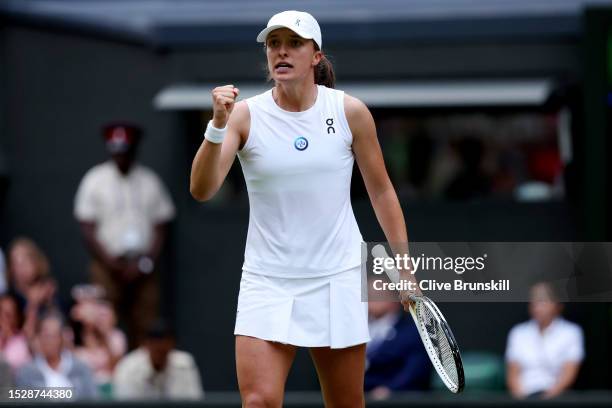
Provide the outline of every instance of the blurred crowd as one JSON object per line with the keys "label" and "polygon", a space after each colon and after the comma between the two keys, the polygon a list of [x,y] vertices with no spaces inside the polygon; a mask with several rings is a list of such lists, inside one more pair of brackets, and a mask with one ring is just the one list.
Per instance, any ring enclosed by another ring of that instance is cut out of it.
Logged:
{"label": "blurred crowd", "polygon": [[502,114],[489,112],[477,114],[459,113],[451,115],[435,114],[420,116],[383,117],[377,121],[381,144],[393,183],[401,197],[451,201],[510,200],[525,202],[558,200],[570,194],[568,187],[569,156],[563,146],[567,144],[566,135],[560,130],[564,114],[523,113],[519,112]]}
{"label": "blurred crowd", "polygon": [[19,237],[12,241],[7,251],[6,262],[0,265],[1,285],[3,293],[0,297],[0,387],[70,387],[76,398],[178,398],[182,399],[201,398],[203,394],[199,372],[191,355],[175,349],[175,335],[170,325],[158,317],[149,324],[140,343],[130,351],[125,333],[118,325],[117,316],[113,305],[106,299],[104,288],[93,284],[78,285],[72,288],[72,301],[69,306],[59,303],[57,283],[51,274],[48,259],[38,245],[29,238]]}
{"label": "blurred crowd", "polygon": [[200,399],[203,395],[200,374],[193,358],[189,353],[176,349],[176,336],[171,324],[159,316],[159,259],[164,242],[166,226],[174,216],[174,206],[162,182],[154,172],[136,161],[136,154],[142,135],[140,127],[126,123],[113,123],[103,128],[102,137],[110,159],[95,166],[86,173],[76,191],[74,214],[91,258],[89,280],[70,288],[70,302],[61,302],[59,284],[52,274],[53,269],[43,249],[30,237],[16,237],[7,247],[6,258],[0,249],[0,386],[24,388],[59,387],[70,388],[75,399],[113,398],[120,399]]}

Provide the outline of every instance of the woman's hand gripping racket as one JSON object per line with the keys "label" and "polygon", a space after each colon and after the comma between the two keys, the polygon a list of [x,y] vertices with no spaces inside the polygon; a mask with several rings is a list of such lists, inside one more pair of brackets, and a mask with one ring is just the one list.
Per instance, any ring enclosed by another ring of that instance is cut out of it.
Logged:
{"label": "woman's hand gripping racket", "polygon": [[[414,320],[423,343],[432,363],[440,377],[449,390],[454,393],[460,393],[464,387],[464,371],[458,345],[445,319],[433,301],[423,295],[408,294],[404,293],[399,298],[409,297],[411,301],[408,306],[410,313]],[[385,268],[385,272],[391,281],[397,284],[400,280],[400,272],[395,268]],[[389,258],[384,246],[376,245],[372,250],[372,255],[377,258]]]}

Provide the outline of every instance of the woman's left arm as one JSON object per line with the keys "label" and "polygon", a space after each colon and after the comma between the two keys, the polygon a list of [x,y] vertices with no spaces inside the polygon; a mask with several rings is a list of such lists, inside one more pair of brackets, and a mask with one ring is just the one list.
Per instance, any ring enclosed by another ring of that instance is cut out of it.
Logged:
{"label": "woman's left arm", "polygon": [[393,245],[407,245],[408,240],[404,217],[397,195],[387,173],[377,135],[374,120],[366,105],[358,99],[345,94],[345,113],[353,138],[352,148],[372,205],[378,221],[388,242]]}
{"label": "woman's left arm", "polygon": [[[378,140],[374,120],[368,108],[358,99],[345,94],[345,113],[353,138],[352,148],[372,205],[378,221],[383,231],[391,249],[395,255],[409,256],[408,237],[403,213],[397,195],[386,170],[381,149]],[[400,269],[400,279],[413,282],[416,288],[414,291],[400,291],[400,299],[406,311],[412,302],[409,296],[411,294],[421,294],[414,276],[407,270]]]}

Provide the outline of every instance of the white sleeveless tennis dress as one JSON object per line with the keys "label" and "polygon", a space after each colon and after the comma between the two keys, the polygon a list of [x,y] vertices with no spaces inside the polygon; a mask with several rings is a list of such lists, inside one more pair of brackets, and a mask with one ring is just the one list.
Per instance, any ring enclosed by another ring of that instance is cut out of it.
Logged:
{"label": "white sleeveless tennis dress", "polygon": [[342,348],[370,341],[367,323],[367,302],[361,302],[361,236],[350,204],[350,185],[353,166],[352,137],[344,112],[344,92],[319,85],[315,104],[306,111],[291,112],[281,109],[273,99],[271,90],[246,100],[250,113],[250,129],[248,140],[238,154],[245,178],[250,202],[250,215],[238,304],[235,333],[298,346]]}

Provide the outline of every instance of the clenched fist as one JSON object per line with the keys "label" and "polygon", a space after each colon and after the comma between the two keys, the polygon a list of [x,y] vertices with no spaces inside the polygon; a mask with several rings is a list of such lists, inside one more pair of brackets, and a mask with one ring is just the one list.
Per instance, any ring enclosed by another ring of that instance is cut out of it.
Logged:
{"label": "clenched fist", "polygon": [[237,97],[239,93],[239,89],[230,84],[214,88],[212,92],[213,110],[213,126],[220,129],[225,127],[232,111]]}

